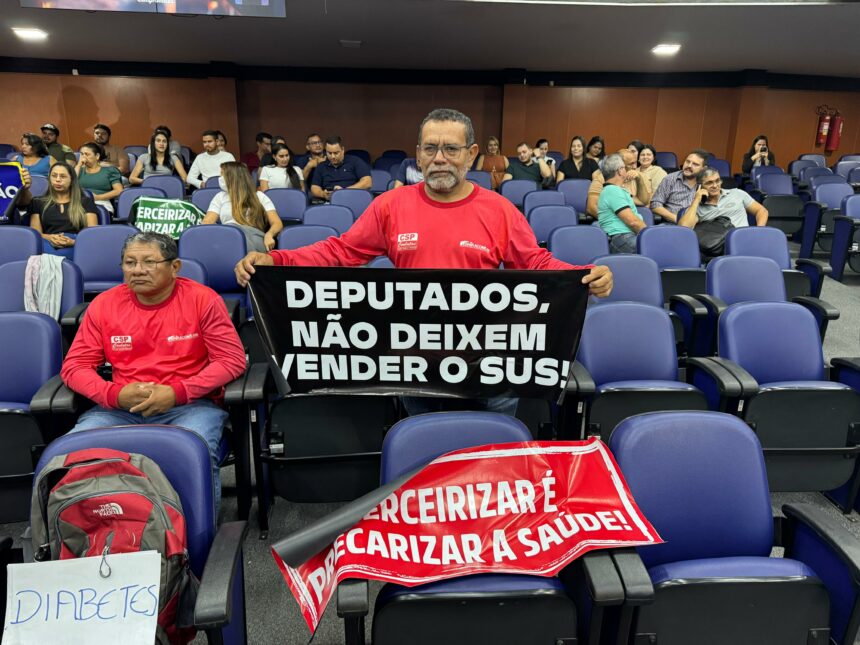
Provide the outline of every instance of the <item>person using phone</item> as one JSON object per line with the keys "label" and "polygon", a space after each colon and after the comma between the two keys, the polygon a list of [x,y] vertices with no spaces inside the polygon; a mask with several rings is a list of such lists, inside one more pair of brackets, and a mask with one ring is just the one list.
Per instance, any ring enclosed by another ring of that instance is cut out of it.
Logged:
{"label": "person using phone", "polygon": [[747,193],[740,189],[731,189],[727,190],[722,188],[722,180],[717,169],[706,167],[698,176],[698,187],[691,203],[678,223],[682,226],[694,229],[698,223],[720,217],[728,218],[731,222],[733,228],[740,228],[749,226],[748,215],[754,216],[757,226],[766,226],[768,218],[768,212],[766,208],[757,202]]}
{"label": "person using phone", "polygon": [[751,148],[744,156],[742,164],[742,170],[743,174],[748,175],[754,166],[769,165],[775,165],[775,157],[769,146],[767,136],[762,134],[757,136],[753,141]]}

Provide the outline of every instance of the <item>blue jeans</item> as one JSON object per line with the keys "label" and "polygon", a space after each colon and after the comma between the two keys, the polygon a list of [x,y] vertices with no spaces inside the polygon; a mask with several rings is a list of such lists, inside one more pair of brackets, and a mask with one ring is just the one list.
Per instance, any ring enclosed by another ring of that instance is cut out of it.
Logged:
{"label": "blue jeans", "polygon": [[626,253],[634,254],[637,252],[636,243],[636,239],[637,237],[635,233],[623,233],[609,237],[609,244],[611,254]]}
{"label": "blue jeans", "polygon": [[219,458],[219,449],[224,425],[229,414],[208,399],[200,399],[188,404],[175,407],[164,413],[147,417],[120,409],[106,409],[98,405],[84,413],[70,432],[76,432],[90,429],[123,425],[174,425],[183,427],[194,432],[204,439],[208,447],[212,464],[214,489],[215,515],[216,523],[220,507],[221,493]]}
{"label": "blue jeans", "polygon": [[515,416],[518,404],[518,398],[496,397],[484,399],[463,399],[432,397],[410,397],[404,396],[400,398],[410,417],[411,416],[433,412],[474,410],[495,412],[511,416]]}

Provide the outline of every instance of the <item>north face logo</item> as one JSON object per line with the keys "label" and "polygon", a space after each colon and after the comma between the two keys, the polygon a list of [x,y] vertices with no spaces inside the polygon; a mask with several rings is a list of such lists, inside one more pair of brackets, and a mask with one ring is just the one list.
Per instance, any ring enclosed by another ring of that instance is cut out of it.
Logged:
{"label": "north face logo", "polygon": [[116,503],[106,503],[93,510],[93,513],[101,517],[120,516],[124,514],[122,507]]}

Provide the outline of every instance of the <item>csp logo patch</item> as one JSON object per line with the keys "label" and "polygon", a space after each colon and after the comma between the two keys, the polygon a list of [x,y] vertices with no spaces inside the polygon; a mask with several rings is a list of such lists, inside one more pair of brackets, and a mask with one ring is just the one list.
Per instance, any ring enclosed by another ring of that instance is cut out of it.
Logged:
{"label": "csp logo patch", "polygon": [[397,247],[399,251],[413,250],[417,250],[418,242],[418,233],[404,233],[402,234],[398,234],[397,241]]}

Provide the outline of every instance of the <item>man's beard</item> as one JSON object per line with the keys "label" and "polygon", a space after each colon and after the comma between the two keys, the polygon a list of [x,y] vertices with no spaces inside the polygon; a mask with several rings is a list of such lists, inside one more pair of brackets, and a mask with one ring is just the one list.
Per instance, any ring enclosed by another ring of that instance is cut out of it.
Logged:
{"label": "man's beard", "polygon": [[440,193],[450,193],[458,186],[463,179],[453,167],[444,167],[430,170],[425,177],[426,184],[434,191]]}

